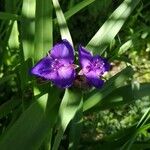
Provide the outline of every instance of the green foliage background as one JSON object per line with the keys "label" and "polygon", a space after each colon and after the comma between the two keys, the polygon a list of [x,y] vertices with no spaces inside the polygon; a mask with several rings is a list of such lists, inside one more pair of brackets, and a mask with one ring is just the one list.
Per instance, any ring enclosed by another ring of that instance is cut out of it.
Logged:
{"label": "green foliage background", "polygon": [[[106,150],[112,149],[126,150],[133,149],[144,150],[150,148],[150,118],[150,53],[150,3],[146,0],[125,0],[124,2],[121,0],[76,0],[62,1],[52,0],[53,1],[45,0],[4,0],[0,2],[0,99],[0,150],[7,150],[9,149],[14,150],[34,150],[39,149],[43,150],[72,149],[102,149]],[[80,43],[85,46],[95,54],[100,54],[108,58],[112,64],[112,68],[110,72],[106,77],[107,81],[102,89],[82,90],[74,87],[66,90],[58,89],[49,83],[43,83],[30,75],[29,72],[30,68],[49,51],[54,44],[61,39],[65,38],[74,44],[75,49],[77,49],[77,44]]]}

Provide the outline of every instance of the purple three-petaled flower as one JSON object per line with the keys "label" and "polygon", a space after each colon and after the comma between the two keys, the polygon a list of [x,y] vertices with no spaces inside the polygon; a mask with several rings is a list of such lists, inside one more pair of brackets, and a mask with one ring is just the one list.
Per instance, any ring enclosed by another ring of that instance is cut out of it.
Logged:
{"label": "purple three-petaled flower", "polygon": [[61,88],[67,88],[71,86],[75,78],[76,74],[74,64],[73,65],[74,59],[74,55],[73,48],[67,40],[63,40],[59,43],[58,43],[55,45],[54,46],[50,52],[50,54],[39,61],[31,70],[31,72],[32,74],[45,79],[47,80],[51,80],[54,84]]}
{"label": "purple three-petaled flower", "polygon": [[104,73],[110,70],[110,65],[106,59],[101,57],[101,56],[98,55],[94,56],[83,47],[84,46],[79,45],[79,59],[80,65],[82,68],[81,72],[79,72],[86,76],[87,82],[90,84],[88,85],[95,86],[97,88],[103,87],[102,86],[104,82],[101,78]]}

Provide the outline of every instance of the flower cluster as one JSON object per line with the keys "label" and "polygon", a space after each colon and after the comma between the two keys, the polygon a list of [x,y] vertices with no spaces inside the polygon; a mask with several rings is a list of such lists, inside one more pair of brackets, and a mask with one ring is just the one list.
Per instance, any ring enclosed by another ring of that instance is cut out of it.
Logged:
{"label": "flower cluster", "polygon": [[[70,43],[66,40],[62,40],[61,42],[56,44],[51,50],[48,54],[47,56],[42,59],[31,69],[31,73],[34,75],[51,81],[56,85],[61,88],[66,88],[70,87],[73,83],[75,79],[77,74],[76,71],[76,66],[74,63],[74,52],[73,48]],[[84,46],[79,45],[78,54],[79,52],[79,61],[81,68],[79,75],[83,75],[86,79],[88,84],[97,88],[101,88],[103,84],[105,82],[101,79],[102,75],[110,69],[110,65],[106,59],[98,55],[94,56],[83,47]]]}

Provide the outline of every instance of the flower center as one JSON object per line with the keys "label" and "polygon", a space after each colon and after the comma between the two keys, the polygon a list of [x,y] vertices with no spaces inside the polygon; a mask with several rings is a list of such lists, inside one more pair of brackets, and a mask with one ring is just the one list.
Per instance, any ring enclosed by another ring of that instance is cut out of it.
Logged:
{"label": "flower center", "polygon": [[98,59],[96,59],[96,61],[95,59],[91,65],[93,69],[93,70],[102,69],[104,65],[104,63]]}
{"label": "flower center", "polygon": [[64,66],[64,65],[60,60],[56,59],[55,58],[51,65],[52,70],[54,70],[54,71],[59,69],[60,68]]}
{"label": "flower center", "polygon": [[100,59],[97,59],[92,61],[91,60],[90,64],[85,67],[85,72],[87,72],[87,73],[91,71],[94,71],[95,73],[99,73],[97,74],[99,75],[103,74],[104,62],[99,60]]}

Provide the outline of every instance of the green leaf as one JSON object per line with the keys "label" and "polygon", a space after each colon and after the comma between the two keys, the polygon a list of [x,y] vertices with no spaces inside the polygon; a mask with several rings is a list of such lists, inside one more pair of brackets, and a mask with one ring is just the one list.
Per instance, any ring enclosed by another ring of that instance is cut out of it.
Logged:
{"label": "green leaf", "polygon": [[18,63],[20,63],[24,61],[24,55],[22,47],[20,45],[19,38],[19,34],[17,21],[14,21],[11,32],[8,42],[8,45],[11,51],[13,50],[17,52],[15,53],[19,53],[19,58]]}
{"label": "green leaf", "polygon": [[31,75],[29,74],[29,70],[32,66],[32,59],[30,58],[28,59],[22,63],[18,66],[16,68],[16,72],[18,76],[17,75],[18,79],[17,81],[19,81],[18,85],[21,86],[19,87],[22,93],[23,93],[23,92],[29,85],[29,81],[31,81]]}
{"label": "green leaf", "polygon": [[[137,89],[138,88],[133,88],[132,85],[128,85],[118,88],[117,89],[113,91],[103,99],[102,99],[100,104],[96,107],[95,108],[94,110],[96,111],[100,109],[105,109],[112,108],[118,106],[124,105],[125,104],[129,104],[145,96],[149,96],[150,95],[149,91],[150,87],[150,83],[141,83],[139,88]],[[127,93],[129,94],[126,94]]]}
{"label": "green leaf", "polygon": [[35,61],[39,60],[45,56],[46,56],[47,52],[49,51],[53,44],[53,38],[52,15],[52,2],[48,0],[36,0],[36,7],[35,24],[35,48],[34,55]]}
{"label": "green leaf", "polygon": [[[80,2],[71,8],[66,12],[65,11],[64,15],[66,19],[67,20],[77,13],[81,10],[85,8],[87,6],[94,2],[96,0],[84,0]],[[55,18],[54,20],[55,24],[57,20]]]}
{"label": "green leaf", "polygon": [[138,150],[136,149],[141,150],[145,149],[145,150],[150,148],[150,143],[140,142],[141,143],[136,143],[132,145],[132,150]]}
{"label": "green leaf", "polygon": [[62,11],[58,0],[52,0],[55,10],[57,18],[58,23],[60,28],[61,38],[63,39],[67,39],[72,45],[73,47],[73,44],[70,32],[68,28],[66,20],[64,15]]}
{"label": "green leaf", "polygon": [[[8,150],[6,149],[16,150],[20,150],[20,149],[24,150],[28,149],[29,150],[35,149],[39,144],[34,142],[36,141],[34,138],[38,139],[41,135],[41,133],[35,132],[39,130],[40,132],[40,126],[43,116],[44,118],[45,107],[46,109],[47,94],[46,94],[39,100],[31,106],[24,112],[13,126],[8,131],[1,140],[0,142],[0,146],[2,150]],[[44,125],[43,123],[43,127],[44,129]]]}
{"label": "green leaf", "polygon": [[23,0],[22,6],[22,10],[21,14],[22,18],[21,19],[20,36],[20,41],[22,42],[21,44],[24,54],[24,56],[25,60],[32,57],[33,59],[34,53],[34,44],[35,28],[35,12],[36,0]]}
{"label": "green leaf", "polygon": [[67,149],[71,150],[75,150],[79,148],[78,147],[80,140],[82,128],[83,114],[83,100],[81,100],[81,102],[79,106],[75,116],[72,120],[70,125],[69,138],[69,148]]}
{"label": "green leaf", "polygon": [[[115,133],[107,136],[105,137],[104,138],[104,143],[100,143],[99,140],[97,144],[99,144],[99,148],[96,149],[109,149],[113,148],[114,150],[118,149],[116,150],[121,150],[121,148],[124,144],[128,142],[128,138],[130,142],[131,139],[132,141],[132,139],[135,134],[135,133],[137,130],[135,126],[136,125],[132,126],[131,126],[124,129],[122,129]],[[96,146],[96,143],[95,144]]]}
{"label": "green leaf", "polygon": [[124,82],[130,78],[133,74],[133,69],[130,67],[126,67],[126,68],[108,80],[105,84],[102,89],[96,89],[91,92],[85,97],[83,107],[83,111],[88,111],[86,110],[90,109],[96,105],[102,102],[100,101],[105,98],[108,95],[114,90],[119,87],[123,86]]}
{"label": "green leaf", "polygon": [[[109,141],[114,141],[115,138],[115,140],[120,146],[120,150],[129,150],[133,148],[133,145],[136,138],[138,134],[143,132],[143,131],[148,129],[150,126],[149,124],[144,124],[149,120],[150,114],[150,108],[148,108],[143,115],[138,123],[131,127],[118,132],[115,134],[111,136],[108,136],[110,137],[106,139]],[[144,83],[146,84],[141,85],[139,89],[132,89],[130,84],[130,86],[128,86],[122,87],[117,90],[117,92],[119,95],[123,95],[124,99],[125,97],[125,102],[123,103],[129,103],[133,101],[133,99],[139,99],[144,96],[150,95],[149,92],[150,84]],[[106,101],[109,100],[106,96]],[[109,108],[111,107],[106,107],[106,109]],[[128,97],[127,95],[126,93],[128,93]],[[112,104],[110,103],[110,105],[114,105]],[[147,91],[146,89],[147,87]],[[122,90],[119,90],[120,89]],[[127,89],[129,90],[126,90]]]}
{"label": "green leaf", "polygon": [[9,130],[4,134],[3,135],[0,140],[0,144],[1,150],[9,150],[7,149],[16,150],[37,150],[41,145],[43,141],[47,136],[47,133],[50,133],[51,130],[56,121],[56,120],[58,113],[59,103],[58,99],[59,95],[59,91],[54,88],[51,88],[50,91],[51,95],[48,99],[48,94],[46,94],[41,97],[37,100],[27,109],[24,112]]}
{"label": "green leaf", "polygon": [[128,17],[140,1],[141,0],[125,0],[112,14],[108,19],[97,32],[94,36],[90,41],[86,47],[88,49],[94,53],[97,53],[102,54],[107,47],[111,42],[117,34],[125,22]]}
{"label": "green leaf", "polygon": [[[150,117],[150,106],[145,112],[141,118],[137,125],[137,128],[144,126],[144,125]],[[148,94],[149,95],[150,97],[150,94]]]}
{"label": "green leaf", "polygon": [[60,120],[59,122],[60,124],[58,132],[55,138],[54,143],[52,150],[57,150],[58,148],[64,133],[69,123],[74,117],[78,109],[81,104],[79,104],[83,102],[81,102],[81,98],[82,96],[81,91],[73,89],[66,89],[65,94],[62,100],[59,110],[59,120]]}
{"label": "green leaf", "polygon": [[118,55],[122,55],[124,53],[129,49],[132,47],[133,47],[133,41],[131,40],[129,40],[123,44],[119,49],[118,51]]}
{"label": "green leaf", "polygon": [[[15,69],[15,71],[17,75],[17,79],[15,79],[16,83],[18,87],[17,86],[18,90],[19,95],[20,93],[22,104],[22,108],[23,112],[32,102],[33,98],[32,94],[33,92],[33,84],[31,83],[32,79],[32,76],[30,74],[30,69],[32,66],[32,59],[30,58],[25,61],[20,59],[20,61],[22,61]],[[29,98],[30,100],[30,101],[28,100]]]}
{"label": "green leaf", "polygon": [[140,133],[150,128],[150,123],[148,123],[144,125],[139,128],[138,131]]}
{"label": "green leaf", "polygon": [[9,80],[10,80],[15,77],[15,74],[11,74],[6,76],[5,76],[1,78],[0,79],[0,85],[1,85],[8,81]]}
{"label": "green leaf", "polygon": [[20,101],[16,98],[12,98],[12,99],[4,103],[0,106],[0,119],[7,115],[7,114],[11,113],[12,110],[19,105]]}
{"label": "green leaf", "polygon": [[4,12],[0,12],[0,19],[5,20],[19,20],[20,18],[21,17],[16,14],[8,13]]}
{"label": "green leaf", "polygon": [[134,142],[135,141],[138,134],[141,133],[149,128],[150,128],[150,124],[149,123],[145,125],[144,125],[146,122],[150,117],[150,108],[148,108],[146,112],[145,110],[145,112],[138,123],[137,123],[135,132],[131,135],[127,142],[121,147],[121,150],[130,150],[131,149]]}

